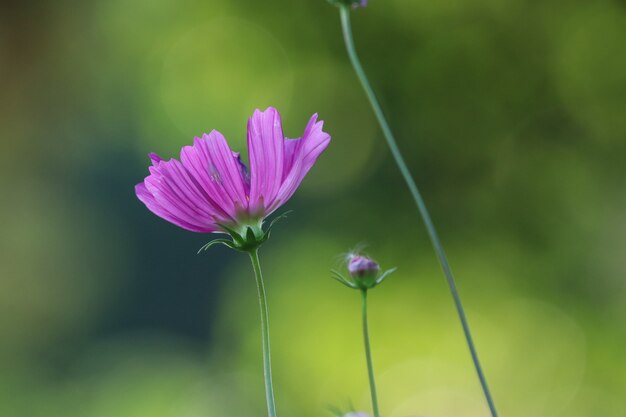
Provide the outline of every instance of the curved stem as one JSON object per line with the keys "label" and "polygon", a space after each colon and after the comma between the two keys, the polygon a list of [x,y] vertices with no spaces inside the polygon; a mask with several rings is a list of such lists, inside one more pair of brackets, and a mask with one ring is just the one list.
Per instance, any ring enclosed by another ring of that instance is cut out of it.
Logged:
{"label": "curved stem", "polygon": [[375,417],[380,417],[378,405],[377,392],[372,360],[368,326],[367,305],[367,289],[361,289],[362,299],[362,321],[365,350],[368,372],[373,412]]}
{"label": "curved stem", "polygon": [[497,417],[497,412],[489,390],[488,385],[481,366],[466,317],[447,258],[435,227],[422,197],[400,151],[380,105],[363,69],[355,49],[350,22],[350,11],[348,6],[342,5],[340,9],[341,22],[345,44],[351,62],[372,107],[394,159],[407,185],[425,225],[432,244],[437,255],[452,295],[476,371],[492,416]]}
{"label": "curved stem", "polygon": [[258,254],[258,248],[249,252],[254,272],[258,291],[258,295],[261,315],[262,344],[263,348],[263,354],[264,374],[266,397],[268,412],[268,417],[276,417],[275,404],[273,389],[271,367],[271,358],[269,332],[269,323],[266,296]]}

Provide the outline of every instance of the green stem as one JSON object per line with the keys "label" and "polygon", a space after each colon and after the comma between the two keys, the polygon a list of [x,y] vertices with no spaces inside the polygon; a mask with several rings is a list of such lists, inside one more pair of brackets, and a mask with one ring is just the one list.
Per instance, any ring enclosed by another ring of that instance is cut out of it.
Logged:
{"label": "green stem", "polygon": [[382,130],[393,157],[407,185],[425,225],[432,244],[437,255],[452,295],[476,371],[492,416],[497,417],[497,412],[486,381],[471,334],[464,310],[449,264],[439,237],[428,210],[412,176],[406,164],[374,92],[362,67],[355,49],[350,22],[350,11],[348,6],[340,5],[340,15],[344,39],[348,55],[360,82],[367,96]]}
{"label": "green stem", "polygon": [[365,350],[368,372],[373,412],[375,417],[380,417],[377,395],[376,385],[373,367],[368,327],[367,304],[367,289],[361,289],[362,299],[362,321]]}
{"label": "green stem", "polygon": [[269,417],[276,417],[275,404],[273,389],[271,367],[271,357],[269,331],[269,323],[266,296],[258,254],[258,249],[254,249],[249,252],[256,279],[261,316],[262,343],[263,351],[264,376],[265,384],[266,398]]}

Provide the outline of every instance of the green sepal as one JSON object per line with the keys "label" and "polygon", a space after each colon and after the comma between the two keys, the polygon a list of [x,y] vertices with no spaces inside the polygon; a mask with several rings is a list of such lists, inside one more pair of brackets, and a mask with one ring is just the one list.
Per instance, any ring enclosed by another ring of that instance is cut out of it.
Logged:
{"label": "green sepal", "polygon": [[204,245],[198,250],[197,254],[199,254],[203,251],[207,250],[211,247],[217,244],[222,244],[232,249],[237,249],[233,242],[229,240],[225,239],[216,239],[209,242]]}
{"label": "green sepal", "polygon": [[256,239],[254,232],[251,227],[247,227],[246,236],[247,241],[250,242],[255,241]]}
{"label": "green sepal", "polygon": [[332,278],[336,280],[346,286],[352,289],[359,289],[359,287],[353,282],[342,275],[337,271],[335,270],[331,270]]}
{"label": "green sepal", "polygon": [[233,239],[235,244],[239,247],[243,246],[246,243],[244,239],[240,234],[230,227],[224,224],[222,224],[218,223],[218,225],[229,233]]}
{"label": "green sepal", "polygon": [[238,243],[237,249],[243,252],[248,252],[257,248],[264,242],[263,235],[258,238],[252,226],[246,226],[245,233],[245,238],[242,238],[242,243]]}
{"label": "green sepal", "polygon": [[280,220],[289,217],[287,216],[293,212],[294,211],[290,210],[274,218],[269,224],[266,231],[265,232],[262,239],[263,242],[267,240],[269,237],[272,229],[275,224]]}
{"label": "green sepal", "polygon": [[382,283],[383,280],[392,273],[396,271],[398,269],[395,267],[384,272],[379,276],[371,287],[372,288],[373,288],[381,283]]}

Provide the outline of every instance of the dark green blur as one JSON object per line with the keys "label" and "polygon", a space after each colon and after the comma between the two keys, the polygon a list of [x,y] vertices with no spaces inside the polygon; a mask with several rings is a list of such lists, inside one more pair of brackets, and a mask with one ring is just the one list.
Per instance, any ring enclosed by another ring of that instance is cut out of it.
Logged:
{"label": "dark green blur", "polygon": [[[261,417],[265,414],[259,317],[253,273],[246,255],[219,246],[197,256],[196,251],[213,237],[184,231],[154,216],[134,196],[134,185],[147,175],[148,151],[169,159],[201,133],[220,129],[236,150],[245,151],[246,120],[256,108],[278,107],[287,137],[299,137],[311,113],[317,112],[334,140],[285,209],[295,211],[277,225],[260,253],[268,295],[277,406],[280,417],[329,417],[328,406],[369,410],[367,375],[360,331],[359,296],[331,279],[330,268],[341,269],[342,255],[362,242],[384,270],[395,266],[399,269],[369,295],[370,332],[382,414],[386,417],[486,417],[488,413],[447,287],[423,227],[347,59],[341,37],[337,9],[323,0],[294,1],[192,0],[15,1],[0,8],[0,417]],[[352,15],[357,49],[444,240],[496,404],[502,417],[620,417],[626,414],[626,14],[625,2],[571,0],[375,1]]]}

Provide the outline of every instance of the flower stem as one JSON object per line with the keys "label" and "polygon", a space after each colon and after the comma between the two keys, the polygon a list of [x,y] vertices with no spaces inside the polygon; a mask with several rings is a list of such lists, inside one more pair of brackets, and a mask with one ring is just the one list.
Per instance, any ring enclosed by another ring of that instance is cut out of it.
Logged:
{"label": "flower stem", "polygon": [[407,185],[425,225],[432,244],[437,255],[453,298],[476,371],[492,416],[497,417],[497,412],[486,381],[471,334],[469,326],[460,297],[458,293],[453,275],[437,232],[424,201],[408,168],[400,151],[380,105],[363,69],[355,49],[350,22],[350,11],[348,6],[340,5],[340,14],[344,40],[349,57],[358,78],[367,96],[383,132],[386,141],[390,149],[394,159]]}
{"label": "flower stem", "polygon": [[258,254],[258,249],[252,249],[249,253],[254,271],[257,286],[261,317],[262,343],[263,353],[264,374],[266,397],[268,412],[268,417],[276,417],[275,404],[273,389],[271,367],[271,355],[269,333],[269,323],[266,296]]}
{"label": "flower stem", "polygon": [[362,299],[362,321],[365,350],[368,372],[373,412],[375,417],[380,417],[375,379],[372,360],[368,326],[367,305],[367,289],[361,289]]}

